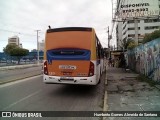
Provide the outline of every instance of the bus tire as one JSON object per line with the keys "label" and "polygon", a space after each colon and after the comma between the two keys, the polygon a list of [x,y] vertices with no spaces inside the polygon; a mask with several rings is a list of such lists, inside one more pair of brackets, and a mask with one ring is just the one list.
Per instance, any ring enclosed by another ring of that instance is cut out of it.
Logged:
{"label": "bus tire", "polygon": [[100,84],[101,80],[101,73],[99,79],[98,84]]}
{"label": "bus tire", "polygon": [[99,78],[98,84],[102,83],[101,82],[101,80]]}

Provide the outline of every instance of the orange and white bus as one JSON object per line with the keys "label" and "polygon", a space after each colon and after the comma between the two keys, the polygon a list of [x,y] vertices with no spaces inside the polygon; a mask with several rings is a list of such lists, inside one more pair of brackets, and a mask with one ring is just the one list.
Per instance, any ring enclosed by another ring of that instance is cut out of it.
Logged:
{"label": "orange and white bus", "polygon": [[44,56],[43,75],[43,81],[46,83],[71,84],[80,84],[95,85],[99,83],[100,81],[101,75],[104,70],[104,54],[102,46],[93,28],[77,27],[68,27],[64,28],[49,29],[46,31],[45,44]]}

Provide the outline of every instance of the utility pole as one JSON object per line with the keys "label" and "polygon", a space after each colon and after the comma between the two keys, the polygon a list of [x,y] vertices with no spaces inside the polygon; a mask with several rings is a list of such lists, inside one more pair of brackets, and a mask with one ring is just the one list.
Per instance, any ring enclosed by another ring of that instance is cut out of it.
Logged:
{"label": "utility pole", "polygon": [[36,30],[37,34],[37,63],[39,66],[39,45],[38,36],[39,38],[38,34],[40,30]]}
{"label": "utility pole", "polygon": [[108,47],[109,57],[110,59],[110,42],[109,29],[109,25],[108,27],[108,32],[107,30],[108,36]]}
{"label": "utility pole", "polygon": [[138,21],[135,17],[134,21],[135,29],[135,42],[138,46]]}

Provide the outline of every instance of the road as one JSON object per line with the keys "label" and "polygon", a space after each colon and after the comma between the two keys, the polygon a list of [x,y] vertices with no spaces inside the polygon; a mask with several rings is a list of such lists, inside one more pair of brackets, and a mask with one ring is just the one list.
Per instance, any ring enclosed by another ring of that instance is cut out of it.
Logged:
{"label": "road", "polygon": [[[36,77],[31,78],[27,78],[27,79],[15,82],[9,83],[2,85],[0,85],[0,111],[102,111],[103,109],[104,84],[104,82],[105,74],[104,74],[101,79],[102,79],[101,83],[96,86],[92,86],[72,85],[52,84],[44,84],[42,81],[42,77],[41,75]],[[49,119],[54,120],[68,119],[68,120],[72,119],[74,120],[75,118],[63,118],[57,117],[59,118],[46,118]],[[96,117],[92,119],[95,119],[100,120],[98,119],[100,118]],[[91,119],[93,118],[86,118],[86,120]],[[76,119],[80,119],[82,118],[77,118]]]}
{"label": "road", "polygon": [[2,83],[15,80],[25,78],[30,76],[34,76],[42,73],[41,69],[42,71],[42,66],[36,66],[32,67],[24,68],[19,69],[21,68],[17,69],[9,70],[0,71],[0,83]]}

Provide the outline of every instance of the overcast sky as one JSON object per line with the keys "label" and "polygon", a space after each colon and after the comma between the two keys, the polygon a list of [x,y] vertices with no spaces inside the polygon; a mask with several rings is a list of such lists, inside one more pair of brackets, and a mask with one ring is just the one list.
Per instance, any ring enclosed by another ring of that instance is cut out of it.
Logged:
{"label": "overcast sky", "polygon": [[[40,34],[39,35],[39,41],[42,41],[44,38],[45,32],[49,25],[54,28],[63,27],[91,27],[95,28],[97,35],[102,43],[103,47],[107,47],[107,28],[109,25],[111,29],[111,27],[112,21],[111,23],[112,9],[111,0],[0,0],[0,52],[2,52],[4,47],[7,45],[8,41],[8,37],[13,37],[11,36],[18,35],[20,38],[20,43],[22,43],[24,49],[25,48],[30,50],[38,48],[37,47],[36,40],[37,42],[36,34],[35,30],[41,30]],[[112,41],[112,45],[116,42]]]}

